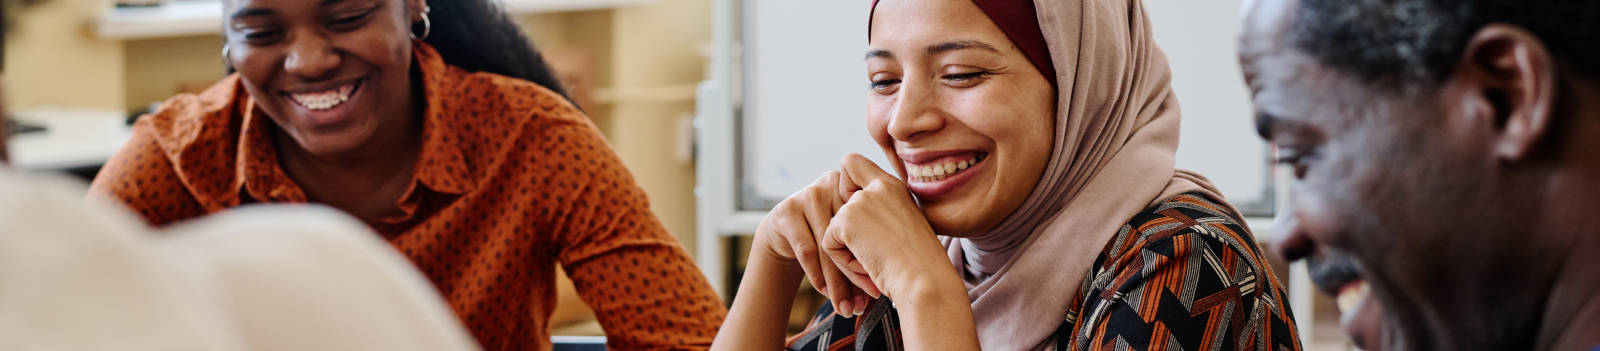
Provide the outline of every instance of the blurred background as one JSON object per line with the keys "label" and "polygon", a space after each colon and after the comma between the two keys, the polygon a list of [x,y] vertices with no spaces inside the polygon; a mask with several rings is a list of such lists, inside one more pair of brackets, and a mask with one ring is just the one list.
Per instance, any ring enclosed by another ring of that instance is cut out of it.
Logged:
{"label": "blurred background", "polygon": [[[884,158],[863,129],[867,0],[500,0],[504,9],[519,22],[649,195],[653,211],[692,253],[726,299],[736,289],[749,245],[748,235],[772,205],[834,167],[845,152],[859,152],[881,162]],[[128,139],[130,121],[175,94],[199,92],[223,77],[220,1],[216,0],[50,0],[11,14],[16,18],[5,49],[4,99],[9,123],[16,123],[10,144],[14,166],[29,172],[68,172],[87,179]],[[1233,52],[1239,1],[1146,0],[1157,40],[1167,52],[1185,119],[1178,166],[1210,176],[1229,199],[1244,210],[1259,240],[1269,239],[1277,199],[1284,195],[1269,164],[1271,150],[1255,136],[1248,99]],[[1311,292],[1302,269],[1279,264],[1275,269],[1290,288],[1308,350],[1347,350],[1332,301]],[[556,320],[558,335],[598,335],[601,330],[568,287]],[[823,300],[805,287],[791,319],[798,331]]]}

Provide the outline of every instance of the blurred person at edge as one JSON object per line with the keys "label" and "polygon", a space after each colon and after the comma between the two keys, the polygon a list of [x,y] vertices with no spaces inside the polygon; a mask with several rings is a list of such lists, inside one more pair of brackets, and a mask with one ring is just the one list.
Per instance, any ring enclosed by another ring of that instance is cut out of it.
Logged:
{"label": "blurred person at edge", "polygon": [[1600,2],[1585,0],[1389,0],[1385,1],[1248,0],[1238,55],[1255,104],[1259,133],[1278,148],[1279,161],[1294,167],[1287,226],[1275,230],[1275,250],[1288,259],[1317,259],[1331,251],[1346,253],[1358,263],[1387,324],[1379,347],[1391,350],[1593,350],[1600,346],[1600,220],[1600,137],[1600,8]]}
{"label": "blurred person at edge", "polygon": [[557,302],[556,267],[564,268],[583,300],[594,309],[612,350],[707,348],[726,310],[688,254],[651,211],[644,192],[588,118],[565,97],[546,64],[511,19],[492,0],[223,0],[224,60],[237,71],[200,95],[178,95],[136,123],[133,140],[107,164],[93,184],[90,197],[119,200],[157,227],[251,203],[318,203],[342,210],[365,222],[415,263],[429,277],[484,348],[494,350],[549,350],[550,316]]}
{"label": "blurred person at edge", "polygon": [[[7,126],[0,122],[0,350],[73,350],[280,351],[320,349],[380,351],[475,351],[478,346],[423,275],[401,255],[352,217],[324,207],[259,205],[160,230],[150,228],[126,210],[110,204],[81,200],[84,185],[66,177],[24,173],[8,167]],[[0,57],[4,57],[8,17],[39,1],[0,0]]]}
{"label": "blurred person at edge", "polygon": [[[760,224],[739,292],[715,346],[722,350],[830,349],[889,350],[1012,350],[1128,348],[1150,350],[1301,349],[1282,287],[1239,214],[1203,177],[1174,168],[1181,117],[1165,54],[1154,43],[1142,0],[881,0],[871,10],[865,72],[866,128],[890,161],[886,171],[859,154],[846,155],[842,167],[780,203]],[[804,332],[784,341],[785,315],[803,276],[830,297]],[[1190,135],[1190,142],[1205,142],[1209,135]]]}

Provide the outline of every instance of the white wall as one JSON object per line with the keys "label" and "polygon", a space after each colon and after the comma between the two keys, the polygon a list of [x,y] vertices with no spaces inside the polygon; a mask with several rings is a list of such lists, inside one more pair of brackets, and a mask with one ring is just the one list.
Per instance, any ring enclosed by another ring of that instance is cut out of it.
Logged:
{"label": "white wall", "polygon": [[1267,183],[1267,148],[1255,133],[1248,90],[1244,83],[1235,52],[1239,10],[1238,0],[1145,0],[1147,11],[1151,18],[1155,39],[1167,54],[1173,73],[1173,87],[1178,97],[1183,115],[1180,146],[1177,158],[1177,167],[1198,172],[1210,178],[1230,201],[1237,204],[1262,200]]}

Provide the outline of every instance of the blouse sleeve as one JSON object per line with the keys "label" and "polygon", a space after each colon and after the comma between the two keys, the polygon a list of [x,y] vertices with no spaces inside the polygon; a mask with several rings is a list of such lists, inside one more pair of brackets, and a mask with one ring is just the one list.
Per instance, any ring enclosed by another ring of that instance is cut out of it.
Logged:
{"label": "blouse sleeve", "polygon": [[557,199],[564,204],[556,229],[562,246],[559,258],[583,299],[593,308],[600,323],[607,332],[609,348],[613,350],[703,350],[708,348],[726,314],[726,309],[688,253],[651,212],[645,193],[635,182],[607,142],[588,123],[575,123],[551,129],[540,146],[549,148],[568,161],[556,165],[557,182],[572,178],[571,199]]}
{"label": "blouse sleeve", "polygon": [[158,136],[147,115],[134,125],[132,139],[104,165],[93,181],[88,195],[91,200],[104,201],[123,205],[139,215],[150,225],[159,226],[203,215],[204,211],[182,182],[158,141]]}
{"label": "blouse sleeve", "polygon": [[1096,349],[1187,350],[1253,350],[1263,348],[1273,350],[1300,350],[1292,316],[1283,301],[1282,289],[1251,235],[1232,219],[1212,215],[1219,209],[1196,207],[1169,207],[1153,214],[1161,218],[1137,228],[1129,235],[1142,238],[1142,243],[1128,246],[1125,251],[1102,255],[1099,273],[1082,299],[1076,323],[1069,323],[1058,335],[1058,345],[1071,345],[1072,350]]}

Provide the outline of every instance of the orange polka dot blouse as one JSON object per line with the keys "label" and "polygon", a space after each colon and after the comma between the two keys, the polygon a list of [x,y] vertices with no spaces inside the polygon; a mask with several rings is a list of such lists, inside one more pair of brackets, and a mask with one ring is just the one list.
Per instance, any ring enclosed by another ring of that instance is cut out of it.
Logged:
{"label": "orange polka dot blouse", "polygon": [[[428,275],[466,326],[487,350],[550,350],[548,319],[556,304],[555,266],[564,267],[608,334],[608,346],[614,350],[707,349],[727,311],[689,255],[651,212],[645,195],[593,124],[560,95],[530,82],[487,73],[473,73],[445,64],[434,49],[418,42],[414,55],[422,75],[427,105],[422,131],[422,148],[409,189],[398,203],[404,214],[368,223]],[[179,95],[136,123],[134,137],[103,169],[93,183],[90,197],[111,198],[126,204],[154,225],[163,225],[253,203],[305,203],[306,194],[279,166],[271,134],[272,122],[257,110],[235,74],[200,95]]]}

